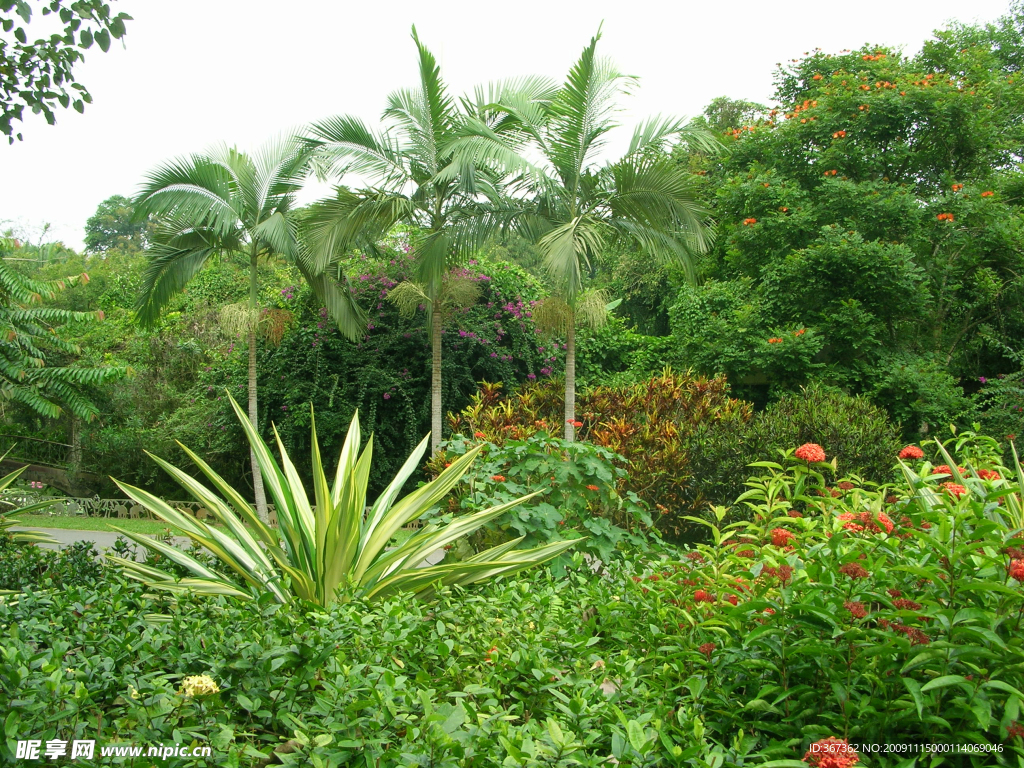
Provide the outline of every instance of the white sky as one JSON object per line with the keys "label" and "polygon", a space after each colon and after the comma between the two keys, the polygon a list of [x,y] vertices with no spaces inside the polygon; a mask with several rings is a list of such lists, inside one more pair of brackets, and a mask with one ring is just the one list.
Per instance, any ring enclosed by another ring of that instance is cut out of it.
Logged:
{"label": "white sky", "polygon": [[323,0],[118,0],[113,7],[132,16],[123,48],[117,41],[106,55],[93,46],[75,72],[94,96],[84,115],[60,109],[55,127],[32,115],[19,127],[26,139],[11,146],[0,142],[0,226],[34,235],[45,221],[52,225],[50,238],[81,248],[84,223],[103,199],[114,194],[132,195],[147,170],[175,156],[203,149],[221,140],[249,150],[274,135],[335,113],[353,113],[375,124],[390,90],[414,85],[417,65],[409,28],[415,23],[422,40],[434,53],[455,96],[477,84],[524,74],[540,74],[561,79],[603,20],[602,53],[613,58],[621,71],[640,77],[640,88],[624,102],[623,124],[628,127],[652,114],[696,115],[717,95],[768,102],[776,63],[798,57],[816,47],[832,52],[868,43],[900,46],[913,54],[934,30],[951,20],[989,22],[1006,12],[1010,0],[859,0],[855,3],[823,0],[736,0],[710,3],[597,0],[588,3],[524,0],[514,4],[444,0],[358,3]]}

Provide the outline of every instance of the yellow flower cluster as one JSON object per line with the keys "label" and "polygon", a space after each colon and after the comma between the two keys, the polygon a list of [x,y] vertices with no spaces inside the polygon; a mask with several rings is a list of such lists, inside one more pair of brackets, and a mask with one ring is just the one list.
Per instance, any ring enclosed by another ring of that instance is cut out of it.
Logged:
{"label": "yellow flower cluster", "polygon": [[209,675],[187,676],[182,682],[179,693],[186,697],[206,696],[218,693],[220,690],[216,682]]}

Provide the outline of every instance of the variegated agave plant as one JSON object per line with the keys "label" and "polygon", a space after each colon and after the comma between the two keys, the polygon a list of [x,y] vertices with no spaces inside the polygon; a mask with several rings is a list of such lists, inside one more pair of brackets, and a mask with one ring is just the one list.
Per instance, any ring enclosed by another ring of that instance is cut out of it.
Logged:
{"label": "variegated agave plant", "polygon": [[419,464],[428,445],[429,435],[421,442],[368,512],[364,513],[373,443],[372,436],[361,453],[358,413],[353,417],[331,485],[324,474],[314,420],[312,430],[313,505],[275,429],[281,462],[277,462],[234,399],[229,399],[254,449],[265,484],[276,506],[279,530],[273,530],[261,521],[250,503],[189,448],[181,446],[207,478],[215,491],[159,457],[150,456],[224,526],[207,525],[144,490],[118,482],[118,486],[132,499],[213,554],[249,588],[243,589],[221,572],[208,567],[174,546],[117,528],[122,534],[191,571],[195,577],[178,580],[158,568],[109,555],[131,576],[155,588],[248,598],[269,592],[281,604],[300,599],[323,605],[356,597],[377,599],[405,591],[429,598],[436,585],[463,585],[514,572],[548,561],[575,545],[578,540],[561,541],[526,550],[515,550],[522,538],[506,542],[463,561],[418,567],[433,552],[470,533],[535,494],[451,521],[448,525],[426,524],[399,546],[387,548],[397,531],[438,503],[454,488],[476,458],[478,447],[457,460],[438,477],[398,500],[398,493]]}

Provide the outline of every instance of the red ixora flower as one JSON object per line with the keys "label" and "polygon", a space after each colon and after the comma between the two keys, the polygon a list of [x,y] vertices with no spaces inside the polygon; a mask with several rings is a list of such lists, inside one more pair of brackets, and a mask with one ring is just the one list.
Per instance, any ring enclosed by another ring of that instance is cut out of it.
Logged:
{"label": "red ixora flower", "polygon": [[900,598],[893,601],[894,607],[901,610],[920,610],[922,606],[914,601],[904,598]]}
{"label": "red ixora flower", "polygon": [[985,469],[981,469],[976,472],[980,478],[984,480],[988,480],[992,481],[1001,479],[999,473],[994,470]]}
{"label": "red ixora flower", "polygon": [[809,749],[802,760],[815,768],[852,768],[859,763],[859,754],[846,740],[829,737],[811,744]]}
{"label": "red ixora flower", "polygon": [[750,217],[752,218],[747,218],[743,220],[743,224],[746,226],[750,226],[756,224],[758,219]]}
{"label": "red ixora flower", "polygon": [[[949,465],[943,464],[942,465],[938,465],[932,469],[931,474],[952,474],[952,471]],[[966,470],[961,466],[957,467],[958,472],[962,474]]]}
{"label": "red ixora flower", "polygon": [[943,213],[937,214],[937,220],[942,221],[947,221],[951,222],[954,221],[954,214],[946,212],[948,213]]}
{"label": "red ixora flower", "polygon": [[958,499],[967,493],[967,489],[965,486],[949,482],[944,482],[940,486],[953,496]]}
{"label": "red ixora flower", "polygon": [[784,584],[788,582],[792,576],[794,570],[792,566],[787,564],[783,564],[777,568],[770,566],[762,566],[761,576],[769,576],[776,577]]}
{"label": "red ixora flower", "polygon": [[1014,559],[1009,566],[1009,575],[1013,578],[1020,582],[1024,582],[1024,559]]}
{"label": "red ixora flower", "polygon": [[838,516],[839,521],[846,521],[843,526],[844,529],[854,531],[868,530],[873,533],[880,533],[884,527],[886,534],[891,534],[894,527],[892,520],[883,512],[879,512],[876,517],[873,513],[867,511],[860,513],[843,513]]}
{"label": "red ixora flower", "polygon": [[866,578],[871,574],[858,563],[851,563],[853,562],[842,565],[838,570],[839,572],[853,579],[857,579]]}
{"label": "red ixora flower", "polygon": [[1018,724],[1017,721],[1013,721],[1010,727],[1007,728],[1007,734],[1008,738],[1024,738],[1024,726]]}
{"label": "red ixora flower", "polygon": [[787,512],[787,516],[791,518],[804,518],[803,514],[796,510],[790,510]]}
{"label": "red ixora flower", "polygon": [[772,542],[775,546],[782,547],[787,546],[792,539],[795,538],[795,534],[783,528],[776,528],[771,531],[771,538]]}
{"label": "red ixora flower", "polygon": [[499,474],[491,476],[493,481],[498,482],[505,482],[506,480],[505,476]]}
{"label": "red ixora flower", "polygon": [[858,601],[846,601],[844,604],[844,608],[855,618],[861,619],[867,617],[867,612],[864,604]]}
{"label": "red ixora flower", "polygon": [[711,594],[704,590],[700,589],[695,591],[694,596],[695,601],[699,603],[703,602],[708,603],[712,603],[716,601],[715,596]]}
{"label": "red ixora flower", "polygon": [[912,445],[908,445],[901,450],[899,454],[899,459],[921,459],[924,455],[923,451],[918,446]]}
{"label": "red ixora flower", "polygon": [[712,642],[708,642],[703,644],[697,649],[703,654],[710,660],[711,656],[716,648],[716,644]]}
{"label": "red ixora flower", "polygon": [[810,462],[818,462],[825,461],[826,455],[823,449],[820,445],[812,443],[807,443],[797,448],[794,455],[798,458]]}
{"label": "red ixora flower", "polygon": [[584,487],[588,490],[593,491],[598,491],[599,487],[595,485],[588,485]]}

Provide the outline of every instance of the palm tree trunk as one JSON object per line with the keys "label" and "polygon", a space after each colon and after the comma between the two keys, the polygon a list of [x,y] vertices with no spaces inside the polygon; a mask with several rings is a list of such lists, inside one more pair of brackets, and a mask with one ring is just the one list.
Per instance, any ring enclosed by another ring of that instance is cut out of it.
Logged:
{"label": "palm tree trunk", "polygon": [[441,342],[442,320],[440,311],[432,311],[431,316],[431,336],[432,358],[431,393],[431,454],[437,453],[442,439],[442,427],[441,360]]}
{"label": "palm tree trunk", "polygon": [[567,334],[565,378],[564,415],[564,440],[574,442],[575,400],[575,311],[570,308],[570,313]]}
{"label": "palm tree trunk", "polygon": [[[247,334],[248,348],[248,416],[253,429],[258,431],[257,372],[255,317],[250,317],[251,326]],[[260,519],[265,522],[269,522],[266,499],[262,476],[254,449],[250,445],[250,453],[256,509]],[[257,258],[254,252],[251,258],[250,267],[250,283],[249,312],[255,315],[258,295],[257,288]]]}

